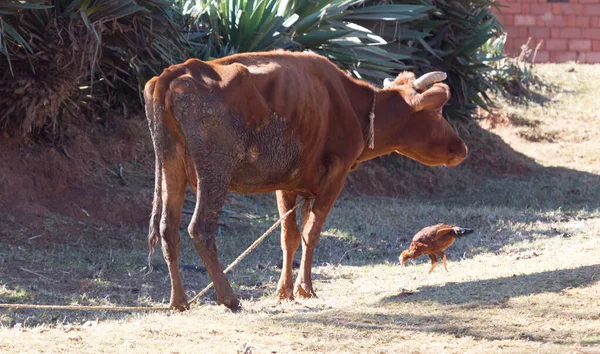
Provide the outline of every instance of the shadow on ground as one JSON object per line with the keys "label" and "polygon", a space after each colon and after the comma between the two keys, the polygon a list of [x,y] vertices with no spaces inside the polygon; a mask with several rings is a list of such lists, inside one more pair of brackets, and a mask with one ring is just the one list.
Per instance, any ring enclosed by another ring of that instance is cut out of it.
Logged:
{"label": "shadow on ground", "polygon": [[419,287],[416,293],[407,298],[392,296],[384,298],[380,301],[381,305],[400,302],[435,302],[445,305],[476,305],[489,304],[490,301],[499,300],[506,302],[512,297],[525,296],[543,293],[558,293],[568,288],[587,287],[600,282],[600,264],[586,266],[570,269],[562,269],[530,274],[517,274],[507,277],[460,282],[451,282],[438,285]]}
{"label": "shadow on ground", "polygon": [[[142,305],[149,302],[166,302],[169,295],[169,273],[159,270],[144,279],[142,270],[146,260],[146,228],[153,187],[153,154],[145,123],[130,122],[132,133],[111,137],[108,144],[96,144],[92,139],[84,138],[72,147],[79,152],[73,161],[54,149],[28,146],[0,140],[0,164],[4,166],[0,187],[0,289],[8,286],[10,295],[0,295],[0,300],[43,303],[100,301],[104,300],[121,305]],[[600,175],[559,167],[545,167],[513,149],[498,136],[473,123],[453,124],[470,147],[470,157],[456,168],[430,168],[398,155],[387,156],[364,164],[349,176],[345,189],[324,228],[334,230],[323,234],[315,255],[315,264],[365,265],[397,262],[398,254],[407,247],[413,235],[422,227],[443,221],[477,229],[476,233],[456,243],[447,251],[449,262],[487,252],[498,252],[508,245],[535,238],[569,237],[568,232],[560,227],[561,223],[584,218],[600,209]],[[227,265],[278,218],[274,195],[263,197],[231,197],[226,207],[238,213],[246,212],[262,218],[222,219],[225,223],[218,235],[221,263]],[[462,304],[492,295],[492,291],[503,289],[511,296],[536,291],[536,282],[543,283],[538,289],[562,289],[553,276],[576,283],[570,278],[572,270],[562,270],[539,275],[520,275],[510,278],[419,289],[411,300],[452,299],[452,291],[483,290],[455,303]],[[282,259],[278,236],[276,232],[244,261],[234,277],[234,286],[244,299],[262,296],[274,287],[263,287],[278,280],[279,272],[272,267]],[[199,266],[201,261],[194,251],[184,226],[182,233],[182,263]],[[183,271],[186,290],[200,290],[209,280],[205,274]],[[550,222],[560,225],[552,230],[536,221]],[[589,276],[593,268],[581,270],[583,276]],[[153,261],[163,262],[158,251]],[[16,318],[36,320],[27,314]],[[527,228],[517,228],[517,224],[528,224]],[[52,319],[55,314],[37,320]],[[128,143],[135,136],[137,144]]]}
{"label": "shadow on ground", "polygon": [[[563,328],[559,333],[550,327],[544,328],[537,328],[534,335],[527,333],[528,324],[522,323],[529,321],[544,322],[543,318],[555,318],[573,319],[583,315],[588,321],[594,313],[580,314],[563,312],[560,306],[540,307],[531,306],[529,302],[521,303],[511,303],[509,298],[544,293],[558,293],[578,287],[587,287],[600,282],[600,264],[589,266],[493,279],[451,283],[445,285],[420,287],[416,293],[407,297],[390,296],[384,298],[374,306],[363,310],[347,309],[317,312],[309,316],[288,316],[281,320],[287,323],[294,322],[301,324],[312,323],[325,327],[339,327],[344,329],[373,330],[385,331],[390,336],[394,336],[396,331],[406,331],[433,332],[461,337],[468,336],[478,339],[493,340],[519,340],[560,343],[578,343],[579,339],[577,334],[569,328]],[[586,345],[597,344],[593,336],[585,340]],[[431,302],[435,302],[445,307],[439,308],[431,307]],[[501,299],[501,303],[491,304],[490,299]],[[517,318],[507,314],[520,313]],[[418,312],[417,308],[421,308],[424,312]],[[545,327],[539,323],[532,325]],[[511,308],[505,312],[501,309]]]}

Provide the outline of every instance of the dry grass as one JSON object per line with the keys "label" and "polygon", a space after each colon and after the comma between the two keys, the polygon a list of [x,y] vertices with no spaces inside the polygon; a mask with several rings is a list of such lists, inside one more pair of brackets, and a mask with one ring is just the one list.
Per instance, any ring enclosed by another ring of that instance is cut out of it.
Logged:
{"label": "dry grass", "polygon": [[[316,254],[315,285],[320,298],[275,306],[273,295],[279,272],[276,266],[281,256],[276,234],[271,237],[244,261],[230,278],[243,300],[244,311],[236,315],[207,299],[187,313],[135,314],[0,310],[0,352],[138,352],[283,353],[296,352],[347,353],[463,353],[600,352],[600,151],[600,105],[593,87],[600,79],[600,66],[546,65],[537,67],[538,74],[556,86],[537,88],[551,100],[527,105],[505,102],[499,115],[480,122],[533,162],[531,173],[499,178],[493,176],[472,190],[440,198],[416,199],[341,197],[327,222]],[[161,268],[144,278],[144,230],[125,229],[48,215],[43,236],[36,238],[27,226],[0,216],[0,226],[16,230],[11,240],[0,240],[0,302],[154,305],[165,302],[169,292],[168,275]],[[226,216],[218,238],[223,264],[227,264],[276,219],[273,196],[231,197],[226,207],[239,217]],[[476,229],[476,233],[458,241],[448,250],[449,274],[439,268],[428,277],[429,260],[423,257],[405,267],[398,267],[397,256],[417,230],[441,220]],[[183,271],[184,285],[191,295],[209,282],[205,274]],[[182,264],[199,264],[189,239],[182,233]],[[153,262],[162,263],[159,254]]]}
{"label": "dry grass", "polygon": [[512,121],[512,129],[503,129],[502,136],[515,150],[525,154],[544,166],[557,166],[596,174],[600,173],[600,112],[600,101],[598,97],[598,80],[600,76],[600,65],[555,64],[538,66],[533,71],[550,85],[536,89],[542,99],[528,104],[513,104],[509,102],[502,102],[502,113]]}

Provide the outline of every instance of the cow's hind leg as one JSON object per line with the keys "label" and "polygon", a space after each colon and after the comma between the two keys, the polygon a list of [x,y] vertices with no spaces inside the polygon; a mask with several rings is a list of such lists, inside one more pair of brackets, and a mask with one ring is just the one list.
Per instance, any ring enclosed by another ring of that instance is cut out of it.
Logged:
{"label": "cow's hind leg", "polygon": [[162,160],[162,210],[160,226],[161,243],[163,254],[167,264],[171,281],[171,290],[170,307],[180,310],[184,310],[188,308],[186,296],[182,284],[179,270],[180,238],[179,229],[185,193],[186,183],[186,177],[183,162],[177,158]]}
{"label": "cow's hind leg", "polygon": [[[299,246],[301,238],[296,219],[296,211],[294,211],[284,219],[281,225],[281,246],[283,254],[283,259],[281,276],[277,288],[277,295],[280,300],[286,299],[293,300],[293,290],[292,267],[294,255]],[[286,192],[280,190],[276,192],[279,214],[282,216],[295,206],[297,194],[292,192]]]}
{"label": "cow's hind leg", "polygon": [[295,285],[295,295],[299,297],[317,297],[312,285],[312,278],[311,274],[313,257],[316,246],[319,239],[321,230],[330,211],[334,203],[342,189],[345,181],[347,168],[344,167],[339,160],[333,158],[328,167],[328,171],[324,178],[318,196],[317,194],[311,209],[310,204],[303,209],[302,256],[300,270]]}
{"label": "cow's hind leg", "polygon": [[201,258],[214,284],[218,303],[223,304],[233,310],[238,309],[239,303],[220,265],[215,240],[215,233],[220,212],[226,196],[230,179],[230,170],[226,162],[220,161],[219,167],[208,158],[205,162],[196,162],[197,179],[196,194],[196,205],[193,217],[188,229],[197,253]]}

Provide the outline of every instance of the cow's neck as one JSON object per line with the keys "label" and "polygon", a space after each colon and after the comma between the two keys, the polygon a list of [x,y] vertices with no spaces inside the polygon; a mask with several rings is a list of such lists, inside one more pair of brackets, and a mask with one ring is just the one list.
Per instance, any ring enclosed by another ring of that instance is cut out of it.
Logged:
{"label": "cow's neck", "polygon": [[[363,97],[357,110],[363,130],[365,133],[365,144],[362,152],[357,161],[361,162],[393,152],[397,144],[397,133],[402,123],[402,118],[393,113],[405,111],[409,112],[410,108],[399,93],[394,91],[379,90],[375,89],[375,95],[371,94]],[[375,113],[374,126],[374,148],[372,149],[368,146],[369,116],[373,100],[365,100],[364,97],[374,97],[376,101],[374,113]]]}

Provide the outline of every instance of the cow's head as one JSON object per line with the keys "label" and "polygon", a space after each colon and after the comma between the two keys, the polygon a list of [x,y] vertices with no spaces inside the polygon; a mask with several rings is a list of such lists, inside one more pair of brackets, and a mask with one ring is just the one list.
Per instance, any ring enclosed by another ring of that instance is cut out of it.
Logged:
{"label": "cow's head", "polygon": [[[430,166],[442,165],[455,166],[462,162],[467,157],[467,147],[451,126],[442,115],[442,108],[450,98],[450,90],[446,84],[435,83],[446,78],[446,73],[437,72],[426,74],[418,79],[411,72],[403,72],[395,79],[385,79],[384,84],[384,89],[398,91],[409,106],[409,113],[398,127],[395,139],[399,144],[395,147],[396,152]],[[427,89],[427,85],[433,85]]]}

